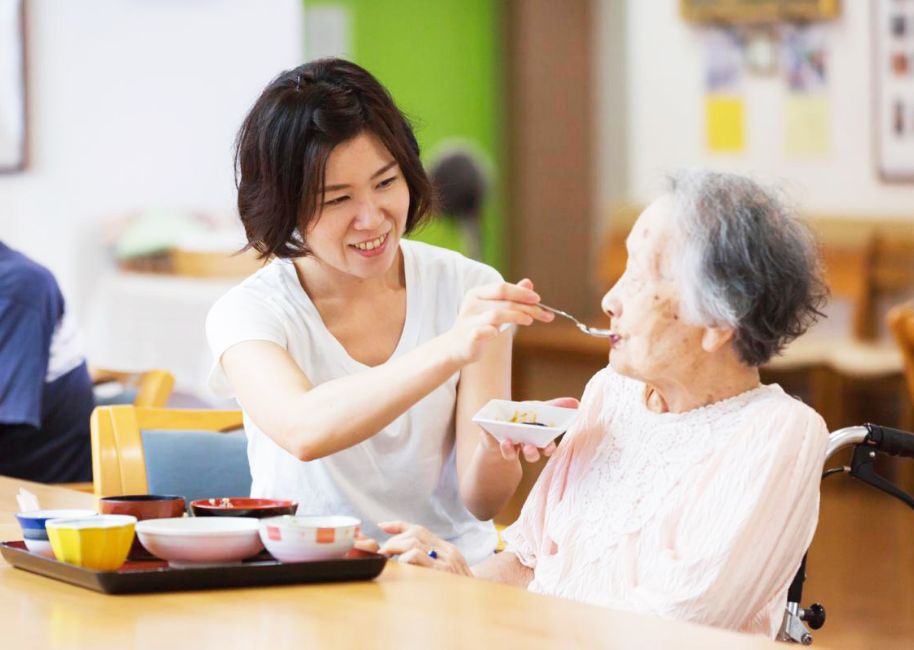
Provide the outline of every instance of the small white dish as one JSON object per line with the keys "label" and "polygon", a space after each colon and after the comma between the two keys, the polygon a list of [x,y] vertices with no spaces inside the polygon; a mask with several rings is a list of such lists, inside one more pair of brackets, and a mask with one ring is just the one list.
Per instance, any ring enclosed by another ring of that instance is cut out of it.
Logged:
{"label": "small white dish", "polygon": [[542,449],[571,426],[577,414],[577,409],[573,409],[549,405],[541,402],[529,401],[520,402],[492,399],[473,417],[473,421],[500,441],[509,439],[513,442],[531,444]]}
{"label": "small white dish", "polygon": [[174,566],[198,566],[208,564],[239,562],[260,552],[263,548],[258,533],[260,520],[244,517],[183,517],[145,520],[136,524],[136,533],[141,543],[150,553]]}
{"label": "small white dish", "polygon": [[361,524],[359,519],[348,516],[295,516],[285,515],[261,520],[260,537],[268,552],[282,562],[299,562],[336,559],[341,558],[352,549]]}

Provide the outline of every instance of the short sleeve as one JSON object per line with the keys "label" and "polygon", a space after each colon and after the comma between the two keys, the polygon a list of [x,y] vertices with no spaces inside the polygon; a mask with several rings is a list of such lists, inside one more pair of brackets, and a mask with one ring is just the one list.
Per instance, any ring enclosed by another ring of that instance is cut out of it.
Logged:
{"label": "short sleeve", "polygon": [[55,323],[50,321],[51,315],[36,307],[22,304],[14,299],[0,297],[0,422],[7,424],[26,424],[40,429],[42,414],[42,399],[49,360],[51,339]]}
{"label": "short sleeve", "polygon": [[214,361],[208,377],[208,386],[219,397],[234,397],[233,391],[222,369],[221,359],[226,350],[239,343],[247,341],[266,341],[275,343],[283,348],[287,348],[287,336],[280,317],[275,308],[269,302],[246,287],[242,285],[231,290],[214,304],[207,315],[206,324],[206,336]]}
{"label": "short sleeve", "polygon": [[495,269],[490,266],[470,260],[464,272],[464,288],[467,290],[483,285],[496,283],[504,281],[502,275]]}

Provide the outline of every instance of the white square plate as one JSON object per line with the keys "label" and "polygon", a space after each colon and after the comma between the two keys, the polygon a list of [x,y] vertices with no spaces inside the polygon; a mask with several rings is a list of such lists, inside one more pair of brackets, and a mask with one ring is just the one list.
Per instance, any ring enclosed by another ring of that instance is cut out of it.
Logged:
{"label": "white square plate", "polygon": [[[512,441],[532,444],[539,448],[543,448],[572,425],[578,410],[550,405],[541,402],[529,401],[521,402],[493,399],[488,402],[472,419],[476,423],[501,442],[507,439]],[[529,424],[530,420],[540,424]]]}

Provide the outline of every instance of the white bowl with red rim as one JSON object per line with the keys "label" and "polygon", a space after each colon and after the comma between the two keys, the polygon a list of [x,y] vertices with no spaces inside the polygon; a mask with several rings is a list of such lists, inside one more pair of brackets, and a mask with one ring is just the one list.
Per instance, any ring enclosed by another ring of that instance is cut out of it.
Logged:
{"label": "white bowl with red rim", "polygon": [[343,558],[352,549],[360,528],[361,521],[355,517],[340,515],[314,516],[297,516],[285,515],[260,520],[260,538],[269,553],[282,562],[301,562]]}

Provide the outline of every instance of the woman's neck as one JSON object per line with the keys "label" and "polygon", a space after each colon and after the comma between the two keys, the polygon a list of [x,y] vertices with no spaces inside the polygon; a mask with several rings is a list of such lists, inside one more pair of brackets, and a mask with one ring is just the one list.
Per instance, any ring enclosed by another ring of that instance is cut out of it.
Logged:
{"label": "woman's neck", "polygon": [[396,258],[390,268],[381,275],[370,278],[360,278],[340,271],[311,256],[295,259],[294,263],[300,284],[314,303],[339,300],[347,301],[358,301],[367,297],[376,297],[386,292],[402,290],[405,286],[405,270],[402,250],[398,250]]}
{"label": "woman's neck", "polygon": [[739,362],[722,367],[720,364],[709,363],[700,368],[693,368],[693,372],[678,380],[666,378],[658,382],[646,382],[645,391],[645,404],[649,410],[660,413],[668,412],[681,413],[712,404],[736,396],[759,386],[760,380],[757,368],[747,366]]}

